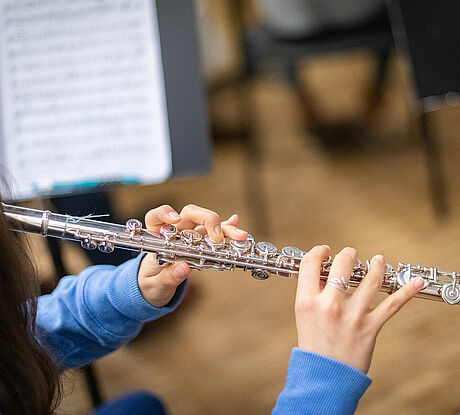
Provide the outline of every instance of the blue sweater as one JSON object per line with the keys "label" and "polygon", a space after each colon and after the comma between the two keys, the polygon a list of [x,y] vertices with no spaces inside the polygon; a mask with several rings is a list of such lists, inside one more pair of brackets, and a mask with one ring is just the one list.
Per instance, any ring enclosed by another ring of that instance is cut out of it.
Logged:
{"label": "blue sweater", "polygon": [[[113,351],[137,335],[144,323],[158,318],[174,310],[182,300],[185,290],[185,282],[179,286],[173,299],[164,307],[154,307],[144,300],[138,288],[137,274],[142,255],[118,267],[108,266],[94,266],[86,269],[77,276],[68,276],[62,279],[52,294],[40,297],[38,302],[37,325],[42,343],[48,348],[58,364],[66,368],[81,366]],[[344,415],[353,413],[360,398],[371,382],[365,374],[342,363],[295,347],[291,355],[286,385],[279,396],[272,415],[291,414],[337,414]]]}

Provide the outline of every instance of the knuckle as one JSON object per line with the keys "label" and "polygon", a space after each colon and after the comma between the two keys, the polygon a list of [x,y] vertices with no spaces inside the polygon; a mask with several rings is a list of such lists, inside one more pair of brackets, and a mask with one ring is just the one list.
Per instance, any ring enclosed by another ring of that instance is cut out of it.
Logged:
{"label": "knuckle", "polygon": [[311,251],[309,252],[307,252],[303,257],[301,261],[302,264],[311,264],[317,262],[318,255]]}
{"label": "knuckle", "polygon": [[373,289],[377,290],[380,288],[382,281],[382,275],[379,273],[375,273],[377,274],[370,274],[369,277],[369,285],[371,289]]}
{"label": "knuckle", "polygon": [[345,273],[351,272],[353,267],[356,262],[356,250],[353,248],[344,248],[334,257],[333,264],[334,268],[336,267],[337,271],[342,271],[340,272]]}
{"label": "knuckle", "polygon": [[400,308],[401,307],[410,300],[412,299],[412,297],[418,292],[411,286],[406,288],[409,288],[403,292],[403,297]]}
{"label": "knuckle", "polygon": [[337,319],[341,316],[342,312],[342,309],[340,304],[334,299],[328,299],[322,302],[322,307],[321,307],[323,312],[329,319],[333,319],[333,320]]}
{"label": "knuckle", "polygon": [[412,298],[413,287],[410,285],[412,284],[408,284],[399,289],[395,296],[395,300],[397,298],[400,307]]}
{"label": "knuckle", "polygon": [[156,213],[157,216],[168,215],[170,211],[171,212],[175,210],[169,205],[166,205],[166,204],[157,208],[155,213]]}
{"label": "knuckle", "polygon": [[392,315],[398,311],[400,307],[399,303],[395,298],[391,298],[393,299],[390,299],[387,305],[387,309],[388,313]]}
{"label": "knuckle", "polygon": [[165,275],[161,282],[161,286],[166,289],[168,289],[174,287],[176,285],[169,274],[168,272],[168,275]]}
{"label": "knuckle", "polygon": [[301,298],[296,300],[295,305],[295,312],[298,313],[308,312],[312,310],[314,308],[312,300],[309,298]]}
{"label": "knuckle", "polygon": [[197,206],[193,204],[188,204],[184,206],[181,212],[188,212],[188,211],[196,209]]}
{"label": "knuckle", "polygon": [[220,224],[220,217],[216,212],[212,211],[208,211],[206,217],[207,215],[207,221],[212,223],[219,222]]}
{"label": "knuckle", "polygon": [[350,257],[354,259],[357,255],[357,251],[355,248],[349,247],[345,247],[341,252],[342,255]]}
{"label": "knuckle", "polygon": [[322,245],[316,245],[309,251],[319,256],[320,256],[328,250],[328,248],[326,246]]}
{"label": "knuckle", "polygon": [[155,215],[159,208],[152,208],[154,209],[150,209],[145,215],[145,217],[146,219],[151,217]]}

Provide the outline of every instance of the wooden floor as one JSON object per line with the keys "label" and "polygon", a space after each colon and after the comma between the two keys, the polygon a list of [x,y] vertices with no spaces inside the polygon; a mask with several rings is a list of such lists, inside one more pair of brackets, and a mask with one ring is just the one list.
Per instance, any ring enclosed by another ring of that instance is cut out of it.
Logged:
{"label": "wooden floor", "polygon": [[[120,215],[141,217],[144,211],[159,204],[170,203],[178,210],[191,202],[216,210],[225,218],[235,212],[240,214],[242,226],[260,240],[259,233],[278,246],[295,245],[306,250],[315,244],[329,243],[335,253],[346,245],[357,247],[361,260],[382,252],[389,263],[412,262],[460,272],[460,110],[450,109],[434,114],[449,190],[450,217],[441,222],[434,217],[427,185],[427,170],[416,133],[414,117],[409,112],[402,74],[396,61],[392,69],[384,103],[361,149],[351,154],[330,155],[319,147],[315,137],[305,131],[303,118],[294,103],[292,92],[286,87],[271,81],[258,80],[253,83],[255,131],[261,147],[260,182],[257,186],[264,198],[264,205],[256,209],[245,190],[253,177],[245,155],[245,144],[239,140],[215,144],[212,173],[203,177],[175,179],[158,186],[122,189],[112,195]],[[223,414],[268,414],[284,384],[290,351],[296,343],[293,304],[296,280],[274,278],[258,282],[245,272],[224,273],[206,271],[192,274],[190,297],[175,314],[151,325],[132,343],[99,361],[95,365],[104,395],[108,398],[136,389],[146,389],[162,397],[172,415]],[[460,403],[460,307],[416,299],[389,322],[380,334],[369,374],[374,382],[361,401],[357,413],[369,415],[454,414]],[[331,119],[345,118],[360,112],[363,86],[370,76],[370,63],[365,55],[357,54],[317,60],[305,72],[321,99],[320,104]],[[72,372],[66,376],[67,395],[59,414],[83,414],[89,407],[89,401],[79,374]],[[215,98],[216,115],[222,124],[235,122],[235,93],[229,92]],[[81,254],[70,247],[67,253],[75,272],[84,264]],[[258,217],[266,217],[265,229],[254,229]],[[46,257],[40,264],[46,272]]]}

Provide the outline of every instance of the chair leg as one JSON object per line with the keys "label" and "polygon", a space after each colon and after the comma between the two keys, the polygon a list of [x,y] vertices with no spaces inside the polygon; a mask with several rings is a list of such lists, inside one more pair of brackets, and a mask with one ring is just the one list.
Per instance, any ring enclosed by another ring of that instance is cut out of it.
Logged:
{"label": "chair leg", "polygon": [[52,259],[55,270],[55,276],[54,283],[67,274],[64,263],[62,258],[60,242],[58,239],[49,237],[46,240],[50,254],[51,254]]}
{"label": "chair leg", "polygon": [[428,113],[422,112],[419,116],[421,128],[421,138],[425,150],[428,174],[429,182],[434,210],[438,217],[442,218],[447,216],[449,212],[449,208],[447,198],[445,179],[442,166],[442,160],[440,152],[440,148],[430,129]]}
{"label": "chair leg", "polygon": [[296,96],[297,102],[301,110],[302,115],[306,117],[307,122],[312,130],[319,130],[325,123],[325,121],[317,109],[318,108],[312,95],[307,85],[299,78],[298,66],[296,61],[288,61],[283,67],[284,78],[294,89]]}
{"label": "chair leg", "polygon": [[242,173],[245,178],[245,183],[244,190],[246,194],[246,199],[252,213],[251,223],[251,232],[255,233],[259,239],[265,239],[269,237],[269,219],[267,213],[267,200],[265,187],[263,177],[263,170],[264,160],[263,147],[254,129],[254,110],[255,106],[250,85],[251,78],[249,78],[238,87],[240,112],[241,116],[242,130],[246,133],[242,144],[243,156],[243,160]]}
{"label": "chair leg", "polygon": [[300,79],[297,68],[296,61],[288,63],[284,68],[285,78],[294,87],[297,101],[302,113],[305,117],[305,126],[307,130],[317,138],[319,143],[326,152],[333,154],[341,155],[348,152],[354,152],[359,150],[363,141],[364,134],[361,122],[353,119],[344,119],[334,120],[330,119],[321,111],[321,107],[315,99],[311,92],[306,81]]}
{"label": "chair leg", "polygon": [[82,368],[83,372],[85,376],[86,382],[93,406],[96,407],[103,403],[103,399],[102,399],[99,386],[93,365],[87,365]]}
{"label": "chair leg", "polygon": [[367,93],[366,106],[363,116],[364,123],[368,123],[376,112],[381,104],[384,91],[385,82],[388,70],[390,59],[390,50],[388,49],[377,54],[376,59],[375,72],[373,80]]}

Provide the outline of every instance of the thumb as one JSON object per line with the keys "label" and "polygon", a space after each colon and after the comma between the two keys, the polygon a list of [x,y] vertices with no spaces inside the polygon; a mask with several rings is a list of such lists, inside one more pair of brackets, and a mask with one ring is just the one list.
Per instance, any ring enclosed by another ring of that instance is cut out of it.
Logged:
{"label": "thumb", "polygon": [[139,278],[139,287],[144,298],[152,305],[158,307],[164,306],[171,300],[175,293],[177,286],[181,284],[188,276],[190,272],[189,266],[184,262],[179,262],[161,270],[157,275],[147,277]]}

